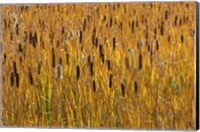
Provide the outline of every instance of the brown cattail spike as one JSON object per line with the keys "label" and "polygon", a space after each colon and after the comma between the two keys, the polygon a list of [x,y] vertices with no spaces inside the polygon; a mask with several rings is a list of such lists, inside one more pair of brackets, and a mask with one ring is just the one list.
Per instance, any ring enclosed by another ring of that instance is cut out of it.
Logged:
{"label": "brown cattail spike", "polygon": [[14,73],[12,72],[11,71],[10,82],[11,87],[15,86],[14,85]]}
{"label": "brown cattail spike", "polygon": [[83,31],[85,31],[86,27],[86,19],[84,19],[83,27]]}
{"label": "brown cattail spike", "polygon": [[28,68],[29,72],[29,76],[30,84],[33,85],[34,83],[32,73],[30,67]]}
{"label": "brown cattail spike", "polygon": [[17,72],[17,68],[15,60],[13,63],[13,66],[14,74],[18,73]]}
{"label": "brown cattail spike", "polygon": [[60,64],[59,63],[56,67],[56,77],[60,79],[62,78],[62,65]]}
{"label": "brown cattail spike", "polygon": [[111,67],[110,60],[107,60],[107,66],[108,70],[111,70]]}
{"label": "brown cattail spike", "polygon": [[93,62],[90,62],[90,72],[93,77],[94,70],[93,72]]}
{"label": "brown cattail spike", "polygon": [[132,33],[134,33],[134,19],[132,22]]}
{"label": "brown cattail spike", "polygon": [[76,77],[78,81],[80,77],[80,68],[78,64],[76,67]]}
{"label": "brown cattail spike", "polygon": [[156,42],[156,49],[159,50],[159,43],[157,39]]}
{"label": "brown cattail spike", "polygon": [[181,42],[184,43],[184,37],[185,36],[181,35]]}
{"label": "brown cattail spike", "polygon": [[80,31],[79,42],[81,45],[82,41],[82,31]]}
{"label": "brown cattail spike", "polygon": [[56,62],[55,57],[55,52],[53,47],[52,50],[52,67],[55,67]]}
{"label": "brown cattail spike", "polygon": [[94,79],[93,81],[93,90],[95,93],[96,89],[96,84]]}
{"label": "brown cattail spike", "polygon": [[130,67],[129,60],[127,56],[126,55],[125,60],[126,69],[129,69]]}
{"label": "brown cattail spike", "polygon": [[142,54],[140,52],[139,57],[139,70],[143,69],[142,68]]}
{"label": "brown cattail spike", "polygon": [[113,38],[113,50],[115,50],[116,44],[116,40],[114,36]]}
{"label": "brown cattail spike", "polygon": [[122,96],[125,96],[125,87],[124,83],[121,83],[121,86]]}
{"label": "brown cattail spike", "polygon": [[70,57],[68,53],[66,53],[66,64],[69,65],[69,59]]}
{"label": "brown cattail spike", "polygon": [[138,85],[136,80],[134,83],[134,85],[135,95],[137,95],[138,91]]}
{"label": "brown cattail spike", "polygon": [[109,88],[113,87],[112,86],[113,80],[113,76],[114,75],[110,74],[109,81]]}

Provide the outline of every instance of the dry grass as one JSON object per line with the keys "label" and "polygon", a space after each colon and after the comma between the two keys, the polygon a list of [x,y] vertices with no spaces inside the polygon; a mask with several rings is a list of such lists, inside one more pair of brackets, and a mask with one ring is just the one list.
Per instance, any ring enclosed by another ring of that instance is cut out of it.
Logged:
{"label": "dry grass", "polygon": [[195,129],[194,85],[195,61],[195,45],[194,41],[195,37],[195,2],[189,3],[130,3],[100,4],[36,5],[20,6],[22,5],[6,5],[2,6],[2,16],[1,20],[2,26],[3,65],[3,106],[4,110],[3,115],[4,119],[2,123],[6,126],[43,127],[64,127],[75,128],[79,127],[96,128],[123,128],[146,129]]}

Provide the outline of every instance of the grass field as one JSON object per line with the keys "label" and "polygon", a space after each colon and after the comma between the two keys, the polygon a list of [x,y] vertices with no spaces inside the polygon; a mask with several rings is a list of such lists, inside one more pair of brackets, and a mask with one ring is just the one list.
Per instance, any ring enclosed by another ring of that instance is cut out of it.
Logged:
{"label": "grass field", "polygon": [[1,35],[3,66],[3,125],[17,127],[38,127],[97,128],[150,129],[167,129],[188,130],[195,129],[195,61],[195,28],[196,2],[191,2],[177,3],[173,2],[169,3],[152,3],[110,3],[88,4],[69,4],[29,5],[3,5],[1,9],[1,27],[2,37]]}

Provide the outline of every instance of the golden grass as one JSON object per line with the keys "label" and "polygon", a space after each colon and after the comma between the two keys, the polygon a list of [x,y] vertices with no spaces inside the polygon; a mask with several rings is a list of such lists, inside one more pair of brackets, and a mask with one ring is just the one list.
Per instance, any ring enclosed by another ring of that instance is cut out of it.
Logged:
{"label": "golden grass", "polygon": [[121,128],[144,129],[195,129],[195,117],[194,96],[195,86],[194,82],[195,68],[195,45],[194,41],[195,37],[195,2],[185,3],[118,3],[94,4],[30,5],[26,6],[18,5],[3,5],[1,10],[2,14],[1,22],[2,28],[3,65],[3,119],[4,126],[45,127],[92,128]]}

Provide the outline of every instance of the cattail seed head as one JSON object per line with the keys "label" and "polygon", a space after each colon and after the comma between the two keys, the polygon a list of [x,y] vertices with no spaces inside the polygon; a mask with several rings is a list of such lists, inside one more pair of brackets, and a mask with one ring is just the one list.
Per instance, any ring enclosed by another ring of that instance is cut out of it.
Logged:
{"label": "cattail seed head", "polygon": [[80,77],[80,68],[78,64],[76,67],[76,77],[78,81]]}
{"label": "cattail seed head", "polygon": [[13,66],[14,74],[18,73],[17,72],[17,68],[15,60],[13,63]]}
{"label": "cattail seed head", "polygon": [[15,86],[14,85],[14,73],[12,72],[11,71],[10,82],[11,87]]}
{"label": "cattail seed head", "polygon": [[159,50],[159,43],[157,39],[156,42],[156,49]]}
{"label": "cattail seed head", "polygon": [[126,69],[129,69],[130,67],[129,60],[127,56],[126,55],[125,60]]}
{"label": "cattail seed head", "polygon": [[31,86],[32,85],[34,84],[33,76],[32,75],[31,68],[30,67],[28,68],[29,74],[29,78]]}
{"label": "cattail seed head", "polygon": [[107,66],[108,70],[111,70],[111,67],[110,60],[107,60]]}
{"label": "cattail seed head", "polygon": [[134,19],[132,22],[132,33],[134,33]]}
{"label": "cattail seed head", "polygon": [[60,79],[62,78],[62,65],[60,64],[59,63],[56,67],[56,77]]}
{"label": "cattail seed head", "polygon": [[142,54],[140,52],[139,57],[139,70],[143,69],[142,68]]}
{"label": "cattail seed head", "polygon": [[125,87],[124,83],[121,83],[121,86],[122,96],[125,96]]}
{"label": "cattail seed head", "polygon": [[160,33],[162,37],[164,34],[164,25],[162,24],[160,28]]}
{"label": "cattail seed head", "polygon": [[174,25],[177,26],[177,24],[178,16],[176,15],[174,19]]}
{"label": "cattail seed head", "polygon": [[80,31],[79,42],[81,45],[82,41],[82,31]]}
{"label": "cattail seed head", "polygon": [[94,72],[93,69],[93,62],[91,60],[90,65],[90,72],[93,77]]}
{"label": "cattail seed head", "polygon": [[168,18],[168,11],[166,9],[165,14],[165,20],[169,19]]}
{"label": "cattail seed head", "polygon": [[94,79],[93,81],[93,92],[97,91],[96,90],[96,84]]}
{"label": "cattail seed head", "polygon": [[111,74],[110,73],[109,82],[109,88],[113,87],[112,86],[113,79],[113,75]]}
{"label": "cattail seed head", "polygon": [[184,43],[184,37],[185,36],[181,35],[181,42]]}
{"label": "cattail seed head", "polygon": [[55,53],[53,52],[55,52],[53,47],[52,49],[52,67],[55,67],[56,61],[55,57]]}
{"label": "cattail seed head", "polygon": [[138,85],[136,80],[134,83],[134,87],[135,95],[137,95],[138,91]]}
{"label": "cattail seed head", "polygon": [[83,31],[85,31],[86,27],[86,19],[84,19],[83,27]]}
{"label": "cattail seed head", "polygon": [[114,36],[113,38],[113,50],[115,50],[116,44],[116,40]]}

